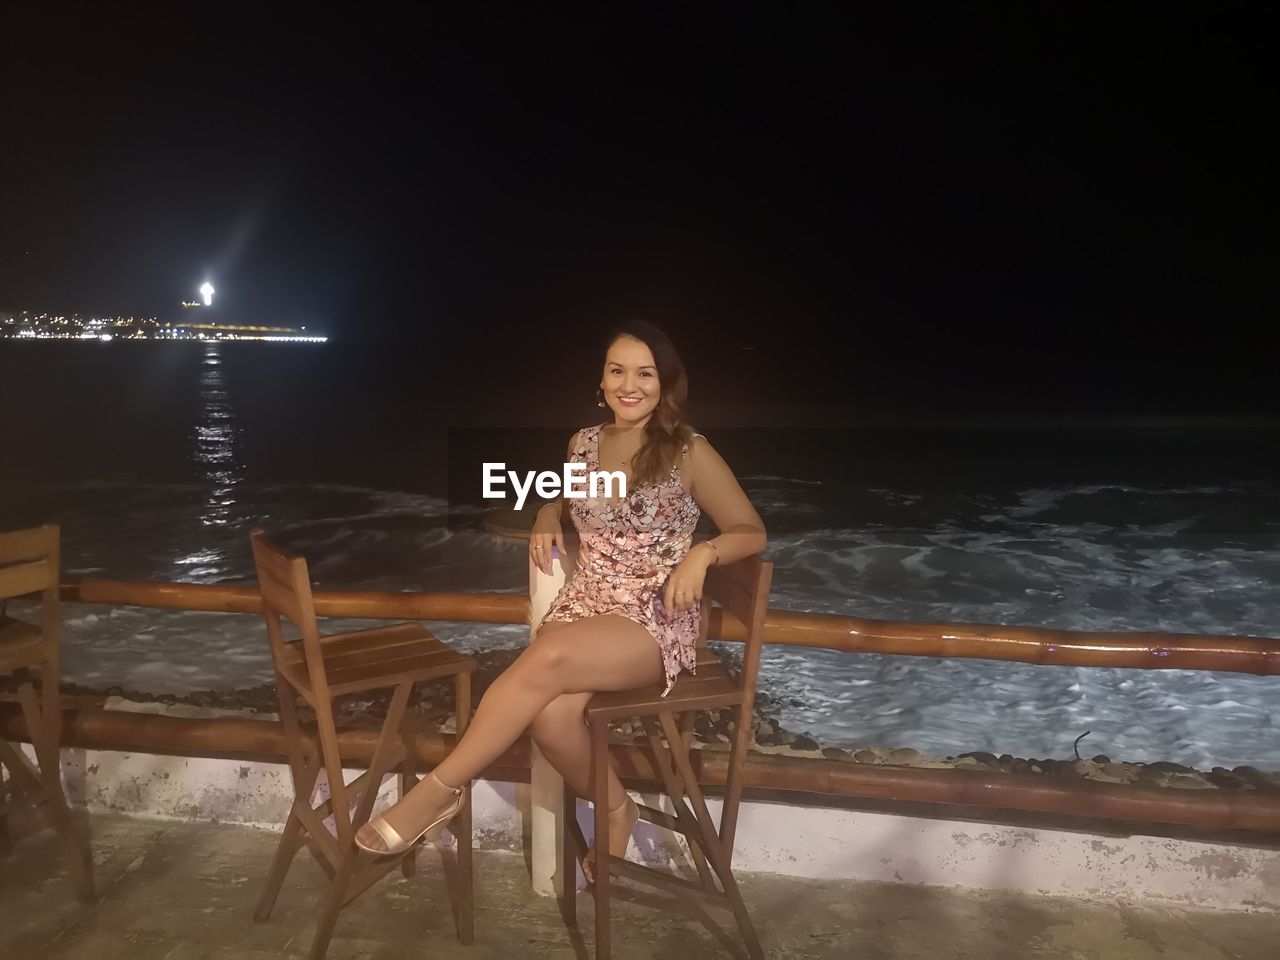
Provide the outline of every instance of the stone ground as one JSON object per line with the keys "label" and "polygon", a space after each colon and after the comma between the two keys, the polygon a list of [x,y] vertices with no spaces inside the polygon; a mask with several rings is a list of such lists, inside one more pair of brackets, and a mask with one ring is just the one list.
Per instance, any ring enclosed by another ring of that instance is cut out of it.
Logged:
{"label": "stone ground", "polygon": [[[88,906],[74,901],[54,836],[18,809],[11,820],[14,850],[0,865],[0,957],[108,960],[303,957],[310,943],[315,910],[324,887],[323,875],[305,854],[299,857],[268,923],[254,924],[252,911],[275,844],[276,835],[238,826],[146,820],[108,815],[92,816],[98,901]],[[805,880],[762,874],[741,874],[740,881],[769,958],[806,958],[978,958],[994,960],[1133,958],[1137,960],[1260,960],[1277,956],[1280,916],[1219,913],[1016,895],[971,894],[921,886]],[[555,901],[531,893],[523,857],[500,853],[477,854],[475,943],[464,947],[456,941],[440,852],[433,849],[419,855],[419,873],[410,881],[393,872],[343,912],[327,956],[334,959],[422,957],[456,960],[592,956],[592,909],[589,895],[579,895],[579,932],[566,930]],[[614,955],[621,960],[743,957],[721,912],[705,915],[695,905],[639,890],[614,906]]]}

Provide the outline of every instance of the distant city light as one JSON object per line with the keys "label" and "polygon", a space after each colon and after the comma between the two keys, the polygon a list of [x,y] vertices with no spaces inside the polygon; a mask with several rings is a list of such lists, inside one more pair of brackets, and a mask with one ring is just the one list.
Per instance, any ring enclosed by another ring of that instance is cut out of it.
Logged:
{"label": "distant city light", "polygon": [[211,306],[213,295],[215,291],[211,283],[207,281],[199,288],[205,306]]}
{"label": "distant city light", "polygon": [[327,336],[310,332],[304,327],[290,327],[254,324],[196,323],[175,324],[169,321],[160,321],[157,317],[73,315],[67,316],[23,311],[19,314],[0,313],[0,339],[48,339],[110,342],[114,340],[219,341],[257,341],[322,344],[329,342]]}

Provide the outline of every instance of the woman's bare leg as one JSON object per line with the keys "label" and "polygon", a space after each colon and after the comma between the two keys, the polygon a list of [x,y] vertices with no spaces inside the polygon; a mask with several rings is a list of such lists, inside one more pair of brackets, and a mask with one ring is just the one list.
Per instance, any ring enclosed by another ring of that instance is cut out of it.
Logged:
{"label": "woman's bare leg", "polygon": [[[534,720],[530,730],[532,737],[545,757],[581,796],[591,796],[591,749],[590,736],[582,713],[592,693],[562,694],[545,707]],[[624,857],[638,816],[638,811],[611,766],[607,774],[608,784],[607,802],[610,820],[610,854]],[[589,853],[584,864],[584,871],[593,879]],[[573,816],[573,811],[566,811],[566,816]]]}
{"label": "woman's bare leg", "polygon": [[[453,802],[452,788],[470,781],[492,763],[524,733],[546,706],[562,694],[632,689],[662,680],[663,668],[658,645],[644,627],[621,616],[607,615],[566,624],[552,623],[542,627],[537,638],[487,690],[464,736],[442,763],[381,817],[402,837],[413,837]],[[359,832],[361,842],[375,849],[386,849],[381,837],[368,823]]]}

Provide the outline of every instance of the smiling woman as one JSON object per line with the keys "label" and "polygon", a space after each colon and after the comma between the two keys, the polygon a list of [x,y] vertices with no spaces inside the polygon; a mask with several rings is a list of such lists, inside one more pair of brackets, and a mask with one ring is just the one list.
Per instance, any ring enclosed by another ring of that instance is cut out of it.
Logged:
{"label": "smiling woman", "polygon": [[[549,574],[553,546],[566,546],[559,519],[566,506],[581,539],[576,568],[542,620],[528,649],[486,692],[474,720],[452,754],[397,805],[362,828],[356,842],[371,852],[396,852],[456,814],[460,787],[479,773],[527,729],[550,762],[580,794],[590,796],[591,753],[582,711],[593,694],[665,682],[665,696],[681,673],[695,671],[700,602],[707,569],[762,552],[766,541],[763,523],[726,463],[705,439],[685,422],[687,376],[674,346],[660,329],[636,322],[618,330],[608,341],[599,384],[599,403],[612,411],[614,421],[580,429],[569,442],[565,476],[606,471],[621,474],[627,484],[619,498],[593,490],[581,498],[564,492],[560,500],[542,507],[530,538],[530,558]],[[624,855],[638,812],[615,775],[609,774],[610,853]],[[693,533],[704,508],[721,531],[715,539],[693,546]],[[583,868],[591,876],[592,853]]]}
{"label": "smiling woman", "polygon": [[654,482],[693,436],[693,431],[683,420],[687,399],[687,374],[678,354],[668,338],[650,325],[638,322],[619,329],[609,343],[600,385],[601,405],[612,410],[616,422],[606,432],[597,460],[606,469],[625,469],[630,462],[632,476],[639,482]]}

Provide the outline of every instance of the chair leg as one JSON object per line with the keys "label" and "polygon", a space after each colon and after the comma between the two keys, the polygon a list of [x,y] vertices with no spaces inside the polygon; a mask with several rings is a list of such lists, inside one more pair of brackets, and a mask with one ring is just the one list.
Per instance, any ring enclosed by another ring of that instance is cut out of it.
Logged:
{"label": "chair leg", "polygon": [[[686,838],[691,856],[703,885],[710,889],[715,889],[715,882],[702,849],[701,834],[696,820],[685,801],[685,791],[679,778],[672,766],[670,750],[664,745],[654,718],[646,716],[643,720],[655,766],[667,790],[679,828]],[[679,744],[672,745],[670,749],[680,749]]]}
{"label": "chair leg", "polygon": [[577,925],[577,880],[578,862],[581,846],[581,838],[577,820],[577,796],[572,787],[565,783],[563,793],[564,820],[561,849],[562,898],[562,914],[567,925]]}
{"label": "chair leg", "polygon": [[8,811],[12,803],[15,785],[12,779],[7,775],[5,766],[0,763],[0,857],[8,856],[11,852],[12,848],[8,824]]}
{"label": "chair leg", "polygon": [[[462,809],[455,819],[451,829],[457,843],[459,900],[459,941],[465,945],[474,941],[474,884],[472,782],[468,781],[462,788],[466,792]],[[458,740],[465,733],[471,717],[471,674],[466,672],[455,675],[455,729]]]}
{"label": "chair leg", "polygon": [[316,932],[309,954],[309,960],[324,960],[336,923],[338,915],[345,901],[346,890],[352,878],[357,858],[357,850],[353,847],[349,850],[345,851],[324,901],[318,919]]}
{"label": "chair leg", "polygon": [[595,833],[594,838],[595,852],[594,863],[596,960],[610,960],[610,877],[608,780],[609,766],[608,743],[608,724],[602,721],[591,726],[593,797]]}
{"label": "chair leg", "polygon": [[724,892],[728,899],[751,960],[764,960],[764,954],[753,924],[731,870],[727,866],[718,873]]}
{"label": "chair leg", "polygon": [[[310,953],[311,960],[323,960],[340,911],[348,902],[395,865],[378,871],[376,864],[368,866],[349,898],[348,890],[352,882],[360,855],[353,838],[354,832],[369,819],[380,784],[392,765],[391,760],[397,738],[400,734],[409,694],[410,684],[397,684],[388,709],[388,713],[365,775],[367,779],[353,815],[349,806],[351,788],[342,777],[341,758],[337,751],[336,730],[330,725],[321,731],[323,743],[329,743],[325,753],[325,768],[330,771],[329,784],[331,809],[335,812],[339,835],[338,848],[340,852],[336,870],[319,915],[317,930]],[[343,836],[344,821],[351,835]]]}
{"label": "chair leg", "polygon": [[[677,771],[683,783],[695,815],[710,866],[716,873],[734,914],[751,960],[763,960],[764,956],[755,930],[732,873],[731,864],[732,850],[725,850],[708,812],[702,792],[691,767],[688,752],[676,750],[674,755]],[[670,713],[662,713],[659,718],[669,743],[680,743],[680,731],[675,719]]]}
{"label": "chair leg", "polygon": [[269,918],[296,854],[306,844],[306,828],[297,811],[297,804],[309,804],[321,766],[320,761],[310,762],[302,748],[302,734],[297,718],[293,687],[277,672],[276,679],[281,701],[281,721],[285,731],[288,759],[295,798],[253,916],[256,922],[264,922]]}
{"label": "chair leg", "polygon": [[[48,803],[48,814],[54,828],[63,842],[77,898],[83,902],[92,902],[95,898],[92,871],[92,857],[87,838],[83,836],[74,821],[61,784],[59,741],[61,718],[59,710],[42,710],[32,685],[29,681],[21,685],[18,692],[24,716],[37,756],[41,786]],[[46,705],[51,701],[46,696]]]}
{"label": "chair leg", "polygon": [[295,812],[291,810],[271,864],[266,881],[253,915],[255,922],[264,922],[269,919],[283,884],[298,850],[303,846],[303,824]]}
{"label": "chair leg", "polygon": [[[404,755],[399,776],[399,798],[403,799],[418,782],[415,729],[411,709],[406,709],[401,726],[401,740],[404,751]],[[416,873],[416,860],[418,849],[416,845],[402,858],[400,866],[402,874],[405,878],[412,878]]]}
{"label": "chair leg", "polygon": [[4,739],[0,737],[0,762],[9,770],[10,780],[11,796],[23,795],[32,802],[38,804],[42,798],[42,787],[38,768],[31,764],[26,755]]}

